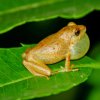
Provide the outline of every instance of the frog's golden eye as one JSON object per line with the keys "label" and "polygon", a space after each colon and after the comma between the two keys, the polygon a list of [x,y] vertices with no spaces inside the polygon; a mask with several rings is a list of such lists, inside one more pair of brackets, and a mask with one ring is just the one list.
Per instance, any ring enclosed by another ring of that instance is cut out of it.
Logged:
{"label": "frog's golden eye", "polygon": [[76,36],[79,36],[80,32],[80,30],[77,30],[75,33]]}

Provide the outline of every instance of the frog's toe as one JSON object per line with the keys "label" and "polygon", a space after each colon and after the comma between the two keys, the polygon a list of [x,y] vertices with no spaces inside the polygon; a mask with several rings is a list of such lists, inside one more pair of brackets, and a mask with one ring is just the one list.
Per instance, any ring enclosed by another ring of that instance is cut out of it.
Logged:
{"label": "frog's toe", "polygon": [[66,72],[77,71],[80,69],[76,68],[71,68],[75,65],[72,64],[70,68],[71,69],[65,69],[67,68],[62,66],[59,68],[62,68],[58,71],[61,72]]}

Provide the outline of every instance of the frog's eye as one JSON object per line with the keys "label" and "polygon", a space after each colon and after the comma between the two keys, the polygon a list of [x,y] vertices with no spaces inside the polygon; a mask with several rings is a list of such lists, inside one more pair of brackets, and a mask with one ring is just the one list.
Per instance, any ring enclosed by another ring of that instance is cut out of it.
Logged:
{"label": "frog's eye", "polygon": [[79,36],[80,32],[80,30],[77,30],[75,33],[76,36]]}

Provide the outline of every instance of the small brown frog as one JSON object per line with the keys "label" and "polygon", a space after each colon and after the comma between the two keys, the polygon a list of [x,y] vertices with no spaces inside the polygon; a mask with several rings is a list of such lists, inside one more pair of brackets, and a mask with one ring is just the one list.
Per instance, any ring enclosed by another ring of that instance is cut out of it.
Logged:
{"label": "small brown frog", "polygon": [[69,22],[67,26],[63,27],[62,29],[55,33],[45,38],[36,45],[35,47],[27,49],[23,55],[22,54],[23,59],[23,63],[26,68],[33,74],[37,76],[43,76],[47,77],[53,74],[52,70],[45,64],[52,64],[60,61],[64,59],[65,59],[65,67],[62,69],[66,72],[71,71],[73,70],[70,65],[70,60],[73,60],[78,59],[84,56],[87,52],[89,48],[90,42],[88,37],[86,33],[86,27],[83,25],[78,25],[73,22]]}

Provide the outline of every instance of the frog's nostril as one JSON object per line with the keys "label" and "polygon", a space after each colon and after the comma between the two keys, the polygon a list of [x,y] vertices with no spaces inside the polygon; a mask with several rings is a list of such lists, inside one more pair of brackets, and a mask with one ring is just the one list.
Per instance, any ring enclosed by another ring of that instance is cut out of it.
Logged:
{"label": "frog's nostril", "polygon": [[78,29],[79,27],[79,31],[80,30],[86,31],[86,27],[83,25],[79,25]]}

